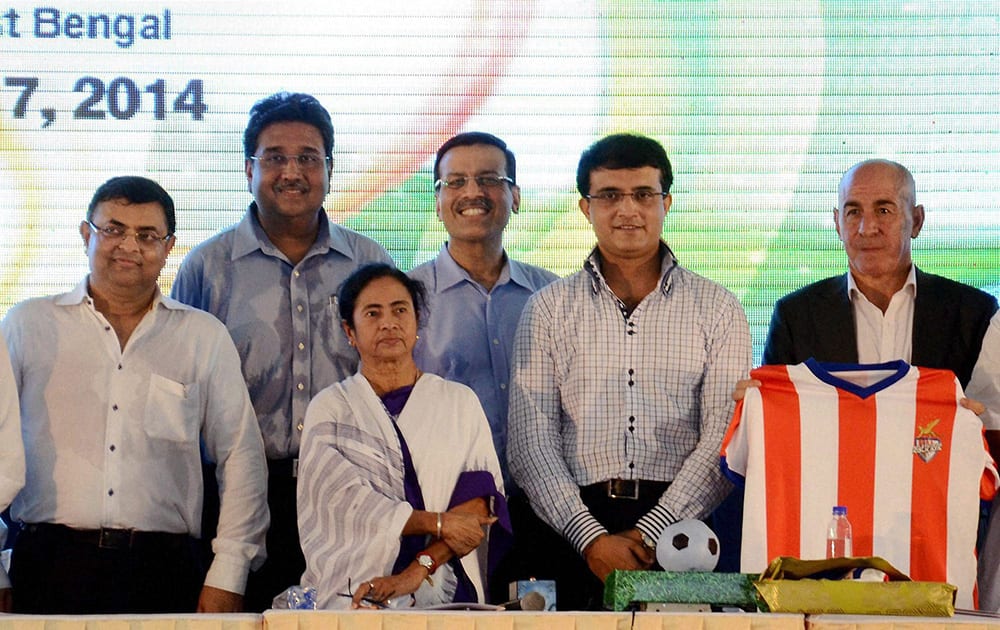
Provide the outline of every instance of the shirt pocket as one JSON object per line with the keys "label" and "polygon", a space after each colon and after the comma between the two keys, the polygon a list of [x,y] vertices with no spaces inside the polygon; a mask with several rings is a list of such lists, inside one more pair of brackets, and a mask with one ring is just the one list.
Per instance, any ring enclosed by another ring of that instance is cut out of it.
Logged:
{"label": "shirt pocket", "polygon": [[186,385],[156,374],[151,374],[144,419],[144,430],[149,437],[177,442],[189,442],[198,440],[200,422],[200,405],[198,384]]}

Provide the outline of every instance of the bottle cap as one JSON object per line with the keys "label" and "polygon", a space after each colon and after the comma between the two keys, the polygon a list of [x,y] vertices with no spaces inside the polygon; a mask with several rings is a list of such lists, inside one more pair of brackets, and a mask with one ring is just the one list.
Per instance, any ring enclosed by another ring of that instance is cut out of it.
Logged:
{"label": "bottle cap", "polygon": [[846,516],[847,512],[847,506],[833,506],[833,515],[838,516]]}

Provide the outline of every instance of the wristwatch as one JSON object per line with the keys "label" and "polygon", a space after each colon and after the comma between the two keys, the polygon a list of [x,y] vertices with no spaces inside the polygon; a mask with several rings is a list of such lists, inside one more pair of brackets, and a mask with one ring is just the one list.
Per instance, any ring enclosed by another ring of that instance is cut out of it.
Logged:
{"label": "wristwatch", "polygon": [[433,556],[427,553],[420,553],[416,556],[416,560],[419,565],[427,569],[428,573],[427,577],[425,578],[430,585],[433,586],[433,581],[430,576],[436,571],[438,565]]}
{"label": "wristwatch", "polygon": [[642,544],[646,547],[651,551],[655,551],[656,547],[656,543],[649,535],[645,533],[640,531],[641,538]]}

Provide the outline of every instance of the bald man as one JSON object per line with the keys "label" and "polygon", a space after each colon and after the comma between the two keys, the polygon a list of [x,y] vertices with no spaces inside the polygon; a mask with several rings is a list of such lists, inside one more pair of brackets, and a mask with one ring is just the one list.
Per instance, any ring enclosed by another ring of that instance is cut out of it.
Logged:
{"label": "bald man", "polygon": [[763,364],[797,364],[811,357],[821,361],[845,363],[877,363],[901,359],[918,366],[953,370],[964,388],[968,384],[991,318],[997,310],[997,299],[982,291],[945,278],[920,271],[912,262],[911,243],[924,227],[924,206],[917,204],[913,175],[902,165],[892,161],[877,159],[857,163],[842,176],[838,192],[838,205],[834,210],[835,227],[848,258],[849,273],[818,281],[781,298],[775,305],[763,354]]}

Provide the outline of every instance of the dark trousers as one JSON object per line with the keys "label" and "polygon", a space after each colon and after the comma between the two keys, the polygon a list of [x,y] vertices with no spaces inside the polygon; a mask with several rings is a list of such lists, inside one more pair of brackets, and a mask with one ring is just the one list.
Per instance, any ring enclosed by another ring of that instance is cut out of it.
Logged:
{"label": "dark trousers", "polygon": [[247,612],[261,612],[270,608],[274,597],[290,586],[299,584],[305,568],[305,560],[300,546],[297,522],[296,480],[293,474],[293,459],[268,460],[268,502],[270,513],[270,525],[266,537],[267,559],[263,566],[249,575],[244,607]]}
{"label": "dark trousers", "polygon": [[[510,581],[534,578],[556,581],[558,610],[603,610],[603,584],[590,570],[585,560],[560,533],[554,530],[535,514],[524,495],[510,498],[509,506],[514,534],[514,547],[495,572],[491,581],[491,598],[495,601],[508,600],[507,586]],[[595,518],[611,533],[617,533],[634,527],[637,521],[653,507],[669,484],[662,482],[641,493],[637,500],[609,498],[605,489],[595,486],[581,487],[581,498]]]}
{"label": "dark trousers", "polygon": [[114,614],[179,613],[195,611],[204,576],[199,563],[196,540],[184,535],[156,533],[139,534],[131,537],[120,534],[101,539],[99,532],[74,530],[60,525],[39,524],[25,526],[19,533],[13,549],[10,577],[12,583],[14,612],[34,614]]}

